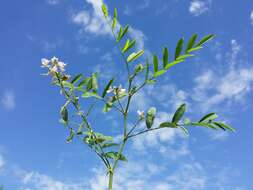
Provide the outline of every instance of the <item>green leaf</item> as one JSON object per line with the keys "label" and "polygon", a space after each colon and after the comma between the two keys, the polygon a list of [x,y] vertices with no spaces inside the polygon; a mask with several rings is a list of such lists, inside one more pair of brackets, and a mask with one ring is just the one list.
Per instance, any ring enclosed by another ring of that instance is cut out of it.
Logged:
{"label": "green leaf", "polygon": [[84,126],[84,123],[80,124],[80,125],[77,131],[77,135],[82,135]]}
{"label": "green leaf", "polygon": [[117,41],[118,42],[123,38],[128,31],[129,27],[128,24],[124,29],[124,31],[121,26],[120,29],[120,30],[118,34]]}
{"label": "green leaf", "polygon": [[186,48],[186,52],[192,48],[193,48],[197,38],[197,34],[196,34],[192,35],[192,37],[190,39]]}
{"label": "green leaf", "polygon": [[145,77],[145,81],[147,81],[149,77],[149,62],[147,58],[146,63],[146,70]]}
{"label": "green leaf", "polygon": [[117,40],[115,41],[119,42],[121,40],[121,36],[123,31],[122,26],[120,26],[120,29],[118,33]]}
{"label": "green leaf", "polygon": [[122,49],[122,53],[125,53],[126,52],[135,45],[136,41],[134,40],[131,41],[128,39],[125,44],[123,48]]}
{"label": "green leaf", "polygon": [[71,128],[70,129],[70,133],[66,141],[67,141],[67,143],[73,142],[72,141],[73,139],[75,134],[74,130]]}
{"label": "green leaf", "polygon": [[113,18],[112,29],[114,29],[116,27],[118,14],[117,12],[117,8],[114,8],[114,14]]}
{"label": "green leaf", "polygon": [[139,51],[140,52],[130,54],[127,59],[127,62],[129,62],[133,61],[137,59],[141,56],[143,55],[144,51],[145,50],[143,50]]}
{"label": "green leaf", "polygon": [[228,125],[221,122],[213,122],[215,125],[223,129],[224,130],[228,130],[232,132],[235,132],[235,129]]}
{"label": "green leaf", "polygon": [[146,83],[150,85],[151,84],[155,84],[156,82],[156,80],[150,80],[152,79],[146,81]]}
{"label": "green leaf", "polygon": [[115,18],[113,18],[112,27],[112,29],[115,29],[117,23],[117,19]]}
{"label": "green leaf", "polygon": [[118,13],[117,8],[114,8],[114,18],[117,18],[118,17]]}
{"label": "green leaf", "polygon": [[165,67],[169,62],[168,55],[169,57],[168,49],[166,46],[163,50],[163,65],[164,69]]}
{"label": "green leaf", "polygon": [[191,54],[185,54],[180,56],[176,59],[179,60],[185,59],[189,57],[193,57],[195,55]]}
{"label": "green leaf", "polygon": [[114,143],[105,143],[100,146],[103,148],[110,148],[111,147],[118,146],[120,144]]}
{"label": "green leaf", "polygon": [[158,58],[156,54],[154,54],[153,57],[153,62],[154,72],[157,72],[158,70]]}
{"label": "green leaf", "polygon": [[113,139],[114,138],[110,136],[106,136],[100,133],[94,133],[95,137],[96,137],[95,142],[97,144],[104,143],[102,142],[108,141],[112,141]]}
{"label": "green leaf", "polygon": [[219,116],[215,113],[210,113],[206,115],[199,120],[199,122],[208,122],[213,120],[217,118]]}
{"label": "green leaf", "polygon": [[83,98],[88,98],[93,97],[98,99],[102,99],[97,93],[93,92],[84,92],[82,95]]}
{"label": "green leaf", "polygon": [[165,70],[166,70],[173,66],[177,64],[185,61],[186,60],[181,59],[181,60],[174,61],[166,65]]}
{"label": "green leaf", "polygon": [[165,70],[161,70],[156,72],[155,71],[154,76],[155,78],[165,73],[167,71]]}
{"label": "green leaf", "polygon": [[97,77],[97,73],[93,73],[91,77],[92,83],[92,89],[95,91],[99,90],[98,89],[98,84]]}
{"label": "green leaf", "polygon": [[108,16],[108,11],[107,7],[103,2],[102,6],[102,10],[105,18],[109,17]]}
{"label": "green leaf", "polygon": [[159,127],[162,128],[177,128],[177,125],[174,123],[168,122],[164,122],[160,124]]}
{"label": "green leaf", "polygon": [[144,70],[144,66],[142,64],[138,64],[135,68],[134,71],[135,74],[138,74]]}
{"label": "green leaf", "polygon": [[90,78],[85,78],[85,79],[81,81],[78,85],[78,87],[83,87],[86,83],[87,85],[87,83]]}
{"label": "green leaf", "polygon": [[107,91],[110,87],[114,81],[114,78],[112,78],[108,83],[104,89],[104,90],[102,94],[102,98],[104,98],[106,96],[107,92]]}
{"label": "green leaf", "polygon": [[201,49],[204,48],[200,46],[198,47],[192,48],[187,51],[187,53],[190,53]]}
{"label": "green leaf", "polygon": [[215,37],[215,35],[211,34],[209,35],[208,35],[202,38],[201,41],[195,46],[197,47],[201,46]]}
{"label": "green leaf", "polygon": [[105,156],[108,158],[116,160],[118,159],[122,161],[126,161],[127,163],[127,160],[125,156],[121,154],[120,155],[116,152],[109,152],[105,153]]}
{"label": "green leaf", "polygon": [[156,108],[152,107],[148,110],[146,117],[146,126],[149,130],[151,128],[154,122],[155,117],[156,113]]}
{"label": "green leaf", "polygon": [[175,53],[175,60],[179,57],[182,51],[184,42],[183,38],[182,38],[178,41]]}
{"label": "green leaf", "polygon": [[77,81],[81,79],[82,75],[83,74],[79,74],[73,78],[71,82],[71,84],[75,84]]}
{"label": "green leaf", "polygon": [[88,78],[86,89],[88,91],[92,89],[92,78]]}
{"label": "green leaf", "polygon": [[74,85],[72,83],[65,81],[63,81],[62,84],[65,88],[72,88],[70,89],[74,88]]}
{"label": "green leaf", "polygon": [[66,107],[67,106],[63,106],[61,109],[61,111],[60,111],[62,119],[66,125],[68,122],[68,111]]}
{"label": "green leaf", "polygon": [[126,25],[122,33],[121,38],[121,40],[128,31],[129,27],[129,25]]}
{"label": "green leaf", "polygon": [[200,126],[209,128],[217,130],[217,127],[213,126],[212,124],[206,123],[200,122],[202,123],[198,122],[192,122],[191,125],[194,126]]}
{"label": "green leaf", "polygon": [[178,109],[176,111],[172,119],[173,124],[174,123],[178,123],[183,116],[186,110],[186,104],[181,104],[183,105],[180,105]]}

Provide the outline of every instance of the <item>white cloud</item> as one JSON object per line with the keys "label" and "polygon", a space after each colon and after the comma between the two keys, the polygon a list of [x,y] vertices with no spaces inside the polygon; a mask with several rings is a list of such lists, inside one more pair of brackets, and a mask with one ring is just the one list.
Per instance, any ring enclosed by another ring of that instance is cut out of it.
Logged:
{"label": "white cloud", "polygon": [[251,91],[253,86],[253,67],[240,65],[240,63],[244,61],[238,56],[242,49],[242,48],[234,38],[231,42],[231,51],[226,54],[227,60],[226,58],[227,67],[224,71],[220,72],[216,72],[212,70],[208,70],[203,72],[202,74],[195,78],[196,87],[195,86],[192,98],[196,101],[201,102],[201,106],[203,109],[205,111],[211,107],[219,105],[221,103],[225,103],[230,104],[234,102],[243,102],[245,95]]}
{"label": "white cloud", "polygon": [[192,15],[197,16],[198,16],[208,11],[210,6],[210,1],[204,0],[192,0],[190,4],[189,11]]}
{"label": "white cloud", "polygon": [[50,5],[56,5],[60,3],[60,0],[47,0],[47,3]]}
{"label": "white cloud", "polygon": [[4,166],[5,165],[5,161],[2,155],[0,153],[0,172],[1,170]]}
{"label": "white cloud", "polygon": [[218,132],[212,132],[211,137],[212,140],[218,140],[222,141],[227,139],[229,136],[230,135],[226,132],[224,131],[220,131]]}
{"label": "white cloud", "polygon": [[204,169],[200,163],[196,162],[194,162],[189,164],[187,163],[182,165],[179,169],[175,171],[175,173],[169,176],[168,179],[171,184],[173,184],[173,189],[192,190],[199,189],[197,190],[205,189],[206,185],[206,182],[207,178],[206,178]]}
{"label": "white cloud", "polygon": [[253,25],[253,9],[250,15],[251,24]]}
{"label": "white cloud", "polygon": [[13,91],[6,90],[3,94],[1,98],[1,102],[4,108],[9,111],[14,109],[16,105],[15,99],[15,95]]}
{"label": "white cloud", "polygon": [[52,178],[52,177],[35,172],[29,172],[21,171],[20,174],[22,185],[21,189],[29,188],[35,190],[79,190],[84,189],[84,184],[78,183],[70,183],[57,180]]}

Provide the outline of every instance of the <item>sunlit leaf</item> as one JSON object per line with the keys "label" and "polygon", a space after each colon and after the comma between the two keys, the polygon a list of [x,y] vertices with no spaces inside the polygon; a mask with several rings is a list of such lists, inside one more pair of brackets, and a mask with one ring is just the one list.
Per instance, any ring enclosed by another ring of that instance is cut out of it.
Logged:
{"label": "sunlit leaf", "polygon": [[177,64],[185,61],[186,60],[181,59],[181,60],[174,61],[170,63],[165,66],[165,70],[166,70],[173,66]]}
{"label": "sunlit leaf", "polygon": [[123,48],[122,47],[122,52],[125,53],[126,52],[135,45],[136,41],[134,40],[131,41],[128,39],[125,44]]}
{"label": "sunlit leaf", "polygon": [[180,56],[176,59],[178,60],[182,60],[183,58],[183,60],[189,57],[193,57],[195,55],[191,54],[185,54]]}
{"label": "sunlit leaf", "polygon": [[187,53],[191,53],[192,52],[197,51],[203,48],[204,47],[199,46],[199,47],[192,48],[187,51]]}
{"label": "sunlit leaf", "polygon": [[105,17],[106,19],[108,16],[108,11],[107,7],[103,2],[102,6],[102,10]]}
{"label": "sunlit leaf", "polygon": [[154,76],[155,78],[165,73],[167,71],[165,70],[160,70],[156,72],[155,71]]}
{"label": "sunlit leaf", "polygon": [[121,26],[120,29],[120,30],[118,34],[117,41],[118,42],[123,38],[128,31],[129,27],[128,24],[123,30]]}
{"label": "sunlit leaf", "polygon": [[99,90],[98,89],[98,84],[97,77],[97,73],[93,73],[91,78],[92,82],[92,89],[95,91]]}
{"label": "sunlit leaf", "polygon": [[83,98],[88,98],[93,97],[99,99],[103,98],[101,97],[96,93],[94,92],[84,92],[82,95]]}
{"label": "sunlit leaf", "polygon": [[144,51],[145,50],[143,50],[139,51],[140,52],[130,54],[127,59],[127,62],[129,62],[133,61],[137,59],[141,56],[143,55]]}

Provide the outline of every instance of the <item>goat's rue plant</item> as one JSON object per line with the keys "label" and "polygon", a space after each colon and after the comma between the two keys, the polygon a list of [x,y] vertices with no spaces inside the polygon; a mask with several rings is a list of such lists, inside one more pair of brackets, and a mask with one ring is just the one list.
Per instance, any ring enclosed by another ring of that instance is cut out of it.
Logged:
{"label": "goat's rue plant", "polygon": [[[159,124],[159,126],[154,126],[154,121],[156,117],[156,108],[152,107],[145,111],[137,110],[137,120],[133,126],[129,126],[129,109],[134,96],[147,85],[154,85],[157,81],[158,77],[164,75],[174,66],[185,61],[189,58],[194,56],[194,52],[202,49],[204,44],[210,40],[213,39],[214,35],[208,35],[198,40],[197,34],[192,35],[186,44],[183,38],[178,41],[173,58],[169,59],[169,52],[167,47],[164,47],[163,52],[162,63],[159,63],[159,58],[155,53],[150,61],[148,57],[145,64],[134,64],[143,57],[144,50],[134,51],[136,40],[127,38],[129,26],[124,27],[118,24],[118,13],[116,7],[112,16],[110,16],[107,8],[104,3],[101,8],[106,22],[110,28],[116,44],[122,57],[126,67],[127,77],[126,81],[127,89],[124,89],[121,85],[117,85],[117,81],[113,78],[101,89],[98,84],[98,73],[93,73],[88,77],[83,77],[82,73],[71,78],[65,71],[66,64],[55,57],[51,59],[42,59],[42,67],[46,68],[48,72],[44,75],[52,76],[52,83],[60,88],[61,93],[66,99],[66,101],[60,110],[61,120],[60,120],[69,132],[67,142],[70,143],[76,136],[83,141],[102,161],[107,171],[108,179],[108,189],[112,190],[113,186],[113,177],[116,171],[119,161],[128,161],[124,154],[124,150],[128,141],[133,138],[138,138],[139,135],[144,135],[149,132],[166,128],[169,130],[181,129],[187,136],[189,127],[203,127],[216,130],[222,130],[234,132],[233,128],[222,122],[217,120],[217,113],[209,113],[197,121],[192,121],[184,117],[186,109],[186,104],[182,104],[175,112],[172,120],[167,120]],[[113,109],[121,114],[123,122],[122,131],[122,139],[120,143],[116,143],[112,137],[96,132],[89,122],[89,116],[95,105],[93,102],[86,110],[82,108],[80,102],[86,100],[91,97],[95,101],[101,101],[104,105],[103,112],[108,113]],[[72,117],[69,117],[69,112],[73,112],[79,119],[79,123],[72,121]],[[143,81],[140,85],[136,81],[137,76],[143,76]],[[146,129],[139,127],[142,123],[146,123]]]}

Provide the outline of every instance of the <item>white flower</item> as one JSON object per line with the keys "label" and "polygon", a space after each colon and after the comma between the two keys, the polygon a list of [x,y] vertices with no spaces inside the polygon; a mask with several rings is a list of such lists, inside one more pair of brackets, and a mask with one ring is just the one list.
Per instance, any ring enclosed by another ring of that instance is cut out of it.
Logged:
{"label": "white flower", "polygon": [[60,70],[63,72],[65,71],[65,68],[66,64],[62,62],[58,62],[58,64],[57,64]]}
{"label": "white flower", "polygon": [[42,60],[41,58],[42,67],[49,67],[49,65],[50,61],[47,59],[43,58]]}
{"label": "white flower", "polygon": [[108,90],[105,92],[110,93],[112,93],[114,91],[114,87],[112,87],[110,86]]}
{"label": "white flower", "polygon": [[49,74],[54,75],[58,72],[58,69],[56,65],[50,68],[49,69]]}
{"label": "white flower", "polygon": [[144,119],[145,118],[145,114],[144,111],[137,110],[137,113],[140,119]]}
{"label": "white flower", "polygon": [[121,90],[120,88],[118,93],[121,95],[121,94],[125,94],[126,93],[126,89],[121,88]]}
{"label": "white flower", "polygon": [[126,89],[123,89],[121,84],[119,87],[115,87],[116,91],[115,89],[115,94],[120,96],[126,93]]}
{"label": "white flower", "polygon": [[57,65],[59,61],[59,59],[54,56],[55,57],[51,58],[51,63],[55,65]]}

